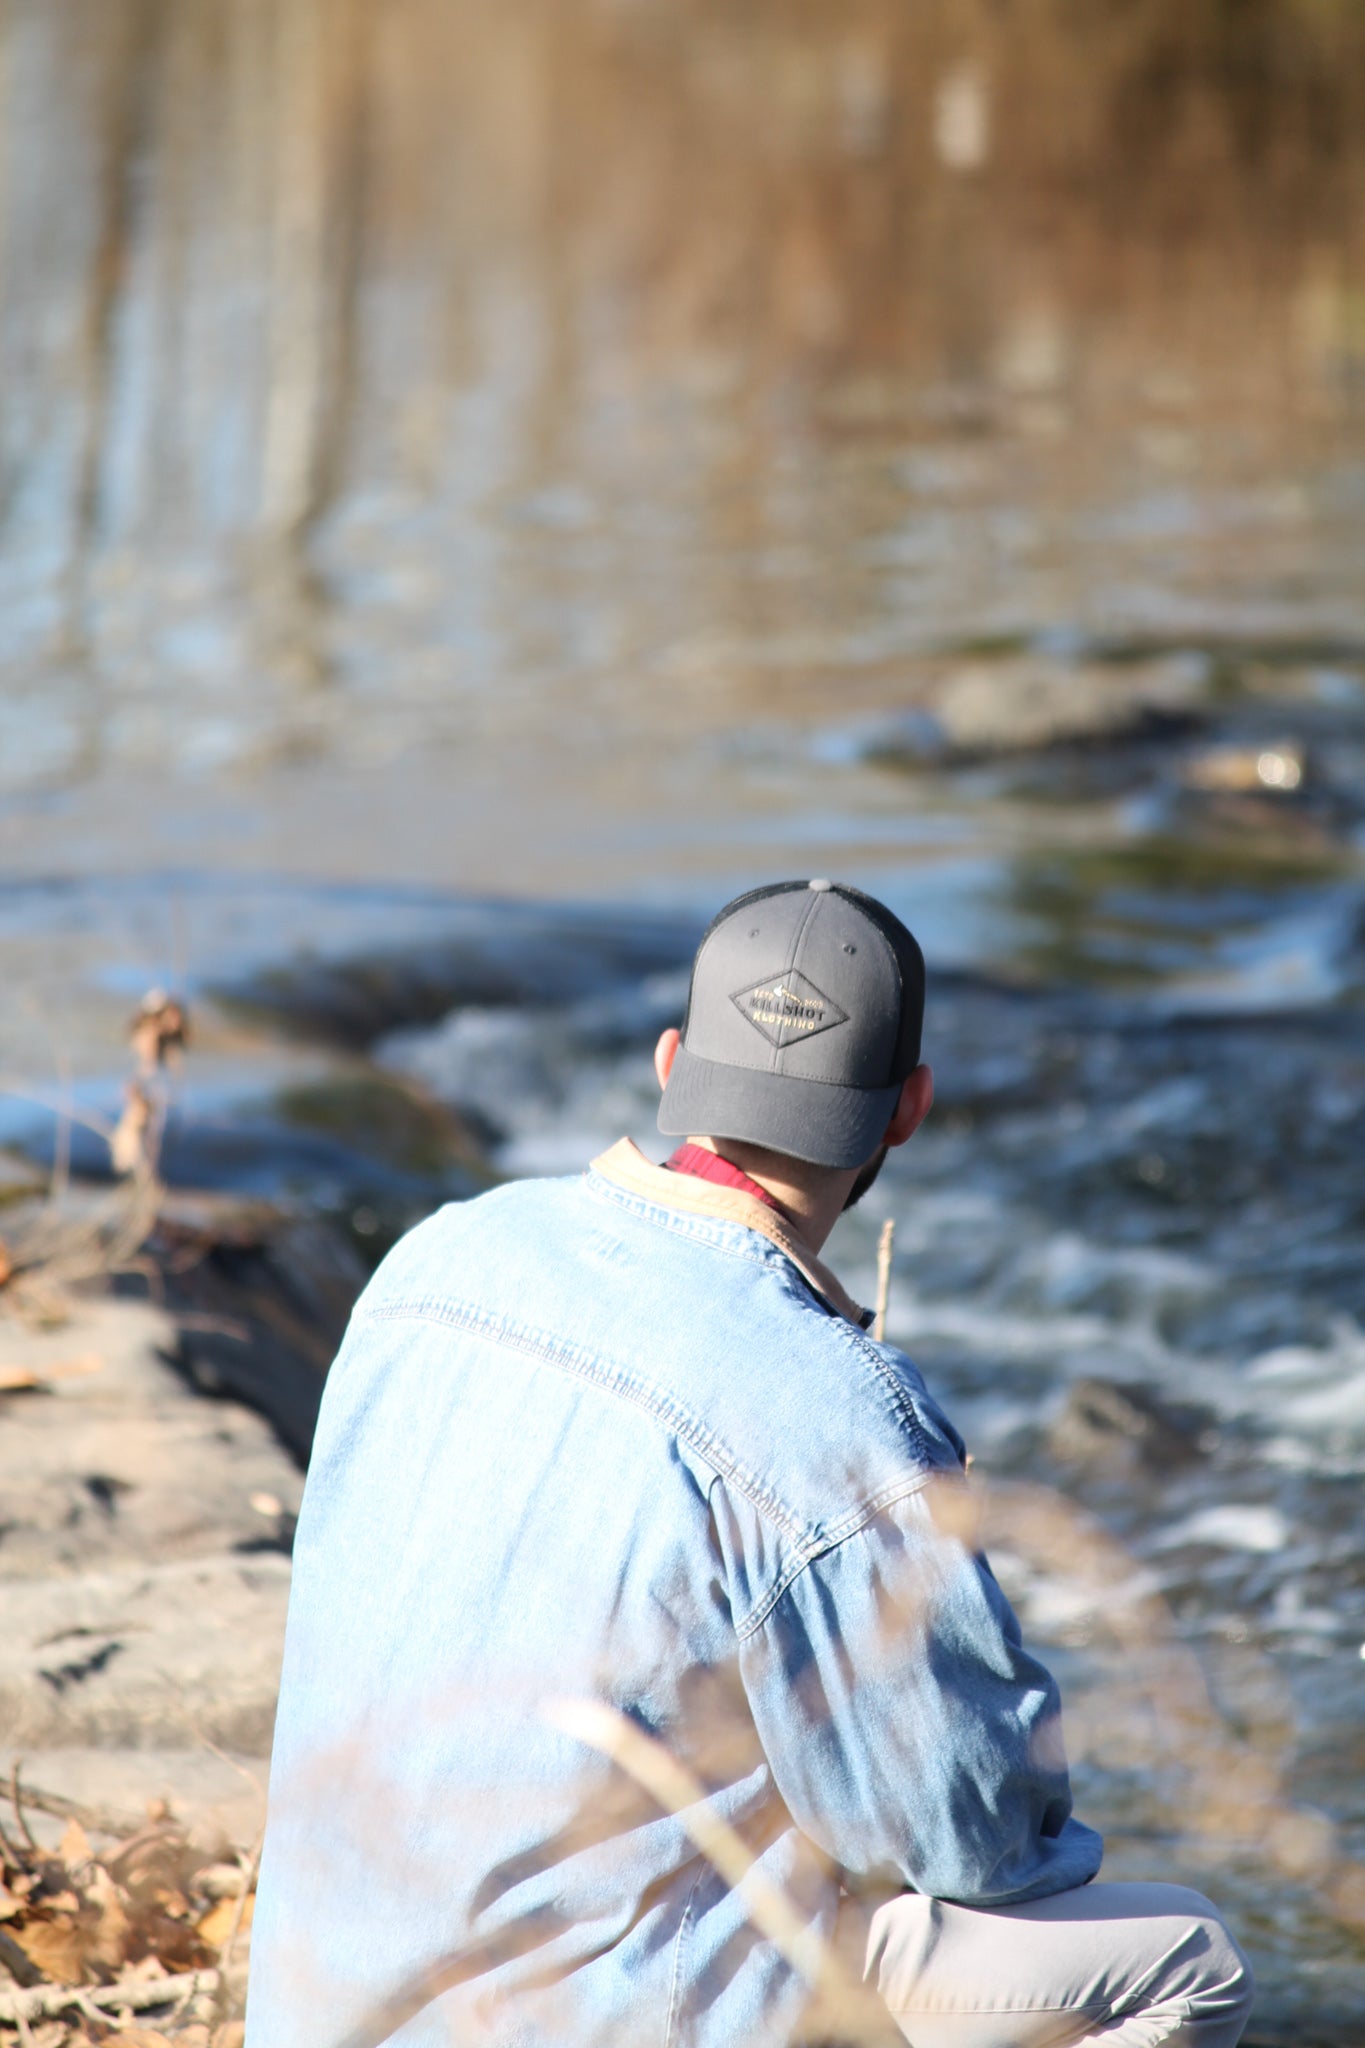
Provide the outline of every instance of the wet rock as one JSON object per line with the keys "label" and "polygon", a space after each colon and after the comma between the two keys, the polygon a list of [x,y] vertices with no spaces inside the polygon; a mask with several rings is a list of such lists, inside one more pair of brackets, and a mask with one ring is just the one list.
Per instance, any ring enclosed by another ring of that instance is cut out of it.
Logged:
{"label": "wet rock", "polygon": [[264,1205],[214,1205],[201,1193],[191,1209],[167,1206],[150,1249],[159,1267],[163,1300],[174,1321],[175,1335],[167,1350],[185,1380],[202,1394],[244,1403],[266,1417],[298,1464],[306,1464],[325,1378],[369,1269],[337,1222],[315,1215],[288,1215]]}
{"label": "wet rock", "polygon": [[999,659],[965,662],[929,685],[923,702],[872,735],[864,751],[867,758],[915,766],[933,760],[971,760],[1057,747],[1108,745],[1140,738],[1189,731],[1205,717],[1209,665],[1199,656],[1178,656],[1132,664],[1073,663],[1038,654],[1021,654]]}
{"label": "wet rock", "polygon": [[313,1132],[341,1146],[367,1163],[375,1162],[417,1185],[442,1189],[448,1196],[474,1194],[490,1184],[493,1177],[478,1132],[447,1103],[405,1078],[373,1069],[344,1073],[282,1090],[271,1104],[281,1122],[293,1132]]}
{"label": "wet rock", "polygon": [[1207,1411],[1163,1403],[1139,1382],[1115,1382],[1097,1376],[1078,1379],[1069,1390],[1063,1407],[1047,1434],[1050,1452],[1060,1461],[1112,1475],[1168,1472],[1197,1463],[1213,1446]]}
{"label": "wet rock", "polygon": [[1212,792],[1261,795],[1270,792],[1289,796],[1303,788],[1309,765],[1304,747],[1291,739],[1261,746],[1222,746],[1199,752],[1185,764],[1182,780],[1191,788]]}
{"label": "wet rock", "polygon": [[215,991],[230,1006],[322,1042],[360,1049],[405,1026],[431,1023],[462,1006],[509,1007],[580,1002],[689,962],[700,931],[692,921],[642,913],[506,902],[452,907],[447,936],[412,948],[329,958],[301,957]]}

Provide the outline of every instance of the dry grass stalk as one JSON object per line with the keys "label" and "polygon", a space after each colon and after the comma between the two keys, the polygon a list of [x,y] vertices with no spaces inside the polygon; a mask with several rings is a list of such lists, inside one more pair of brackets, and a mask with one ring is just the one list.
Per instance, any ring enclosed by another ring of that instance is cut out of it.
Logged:
{"label": "dry grass stalk", "polygon": [[845,1969],[831,1948],[795,1911],[785,1893],[766,1876],[737,1832],[716,1814],[702,1785],[669,1751],[614,1708],[593,1700],[568,1699],[550,1702],[543,1712],[554,1727],[606,1755],[647,1791],[660,1807],[678,1817],[693,1842],[740,1898],[753,1925],[776,1947],[813,1995],[806,2031],[834,2031],[847,2048],[885,2048],[889,2033],[885,2006]]}
{"label": "dry grass stalk", "polygon": [[[138,1070],[126,1085],[124,1109],[114,1127],[95,1116],[75,1113],[67,1102],[50,1102],[18,1081],[0,1081],[0,1089],[51,1109],[59,1120],[53,1177],[47,1203],[21,1219],[0,1247],[0,1306],[35,1324],[59,1324],[70,1316],[72,1291],[115,1274],[148,1270],[141,1254],[156,1224],[166,1192],[159,1174],[159,1155],[171,1099],[169,1078],[189,1041],[190,1025],[187,1005],[160,989],[149,990],[129,1026],[129,1042]],[[88,1198],[72,1209],[65,1166],[68,1130],[73,1122],[93,1131],[108,1143],[112,1165],[124,1183],[104,1196]]]}
{"label": "dry grass stalk", "polygon": [[894,1219],[888,1218],[882,1223],[877,1250],[877,1292],[874,1317],[871,1330],[874,1340],[880,1343],[885,1341],[886,1322],[888,1309],[895,1230]]}

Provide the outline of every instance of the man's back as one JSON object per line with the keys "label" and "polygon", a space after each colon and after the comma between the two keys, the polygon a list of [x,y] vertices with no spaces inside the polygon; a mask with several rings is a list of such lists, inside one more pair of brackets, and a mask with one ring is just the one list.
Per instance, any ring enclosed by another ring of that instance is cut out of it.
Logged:
{"label": "man's back", "polygon": [[402,2041],[746,2043],[786,2038],[800,2011],[800,1988],[690,1842],[684,1827],[543,1716],[555,1695],[604,1699],[633,1717],[689,1764],[810,1923],[829,1931],[840,1875],[983,1902],[1048,1894],[1083,1882],[1099,1864],[1099,1840],[1069,1817],[1052,1682],[1026,1654],[990,1574],[935,1530],[929,1496],[958,1482],[960,1448],[907,1362],[835,1312],[769,1238],[697,1203],[675,1204],[661,1169],[619,1174],[608,1160],[581,1180],[526,1183],[442,1212],[398,1246],[366,1293],[328,1387],[300,1526],[272,1786],[272,1813],[253,1948],[250,2048],[324,2048],[399,1987],[467,1948],[472,1976],[401,2033]]}

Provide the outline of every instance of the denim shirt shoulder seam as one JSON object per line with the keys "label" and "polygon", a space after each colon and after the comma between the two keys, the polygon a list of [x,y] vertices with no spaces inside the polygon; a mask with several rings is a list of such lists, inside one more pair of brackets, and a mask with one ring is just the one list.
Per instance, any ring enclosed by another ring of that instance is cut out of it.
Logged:
{"label": "denim shirt shoulder seam", "polygon": [[884,1509],[921,1491],[935,1476],[935,1469],[928,1467],[907,1479],[902,1479],[879,1490],[832,1528],[803,1556],[796,1557],[759,1604],[736,1627],[737,1641],[744,1643],[765,1624],[776,1606],[802,1574],[860,1533]]}
{"label": "denim shirt shoulder seam", "polygon": [[463,1328],[536,1357],[607,1394],[631,1403],[689,1446],[726,1482],[735,1486],[761,1516],[773,1523],[794,1544],[797,1556],[804,1558],[819,1544],[812,1531],[742,1465],[730,1447],[715,1437],[692,1413],[616,1365],[609,1365],[545,1333],[512,1323],[498,1315],[443,1296],[407,1298],[357,1308],[356,1321],[421,1321]]}
{"label": "denim shirt shoulder seam", "polygon": [[924,1427],[914,1404],[903,1385],[881,1355],[877,1345],[862,1331],[846,1323],[844,1318],[835,1318],[841,1326],[839,1336],[850,1344],[864,1368],[868,1368],[889,1394],[895,1410],[912,1437],[917,1448],[922,1450],[926,1442]]}

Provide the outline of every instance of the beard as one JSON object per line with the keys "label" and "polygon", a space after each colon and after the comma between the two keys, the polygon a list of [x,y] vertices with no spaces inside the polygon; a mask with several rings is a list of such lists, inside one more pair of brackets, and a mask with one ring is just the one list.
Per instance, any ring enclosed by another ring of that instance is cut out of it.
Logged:
{"label": "beard", "polygon": [[883,1146],[859,1172],[842,1208],[846,1212],[855,1207],[876,1182],[888,1155],[889,1147]]}

